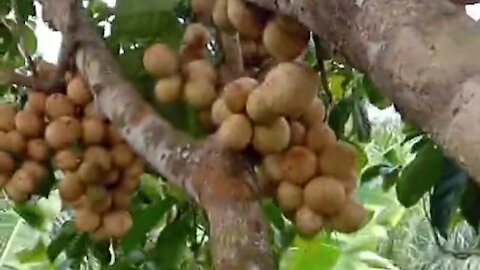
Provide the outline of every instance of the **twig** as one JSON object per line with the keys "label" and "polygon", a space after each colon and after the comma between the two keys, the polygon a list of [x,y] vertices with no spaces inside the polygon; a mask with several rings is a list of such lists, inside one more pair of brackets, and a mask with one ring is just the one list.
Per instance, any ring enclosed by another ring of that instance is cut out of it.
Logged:
{"label": "twig", "polygon": [[21,19],[19,10],[17,0],[11,0],[10,2],[14,12],[16,24],[16,29],[20,36],[19,37],[18,49],[23,58],[26,60],[29,68],[35,77],[37,76],[37,71],[35,63],[32,58],[28,53],[24,39],[20,33],[20,27]]}
{"label": "twig", "polygon": [[326,59],[325,50],[322,48],[321,43],[317,35],[315,34],[314,33],[313,37],[315,48],[315,52],[317,61],[317,65],[316,68],[321,74],[321,81],[322,87],[327,97],[327,102],[330,106],[331,105],[333,101],[333,97],[329,87],[325,65],[324,60]]}
{"label": "twig", "polygon": [[51,93],[57,92],[61,92],[61,88],[49,88],[50,86],[50,82],[37,77],[25,75],[18,73],[14,73],[10,81],[10,83],[15,84],[20,86],[24,86],[30,89],[32,89],[44,91]]}
{"label": "twig", "polygon": [[222,32],[217,35],[217,40],[221,45],[224,57],[221,66],[222,78],[224,78],[224,83],[228,82],[241,77],[245,75],[245,71],[238,33],[232,34]]}

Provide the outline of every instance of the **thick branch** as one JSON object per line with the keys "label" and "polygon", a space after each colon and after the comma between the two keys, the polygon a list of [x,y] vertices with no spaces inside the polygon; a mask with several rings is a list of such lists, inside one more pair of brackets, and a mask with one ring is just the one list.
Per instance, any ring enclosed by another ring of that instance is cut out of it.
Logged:
{"label": "thick branch", "polygon": [[477,179],[480,175],[480,105],[480,42],[480,29],[476,23],[466,15],[463,7],[456,6],[446,0],[433,1],[429,0],[367,0],[363,1],[341,0],[300,0],[296,1],[284,0],[248,0],[270,9],[295,16],[319,36],[324,44],[342,53],[353,66],[369,74],[373,80],[392,100],[400,109],[404,116],[431,134],[435,141],[444,148],[447,154],[453,157]]}
{"label": "thick branch", "polygon": [[88,83],[94,94],[97,106],[118,129],[135,151],[144,157],[151,166],[175,184],[185,189],[206,211],[209,217],[214,258],[216,269],[273,269],[273,259],[268,249],[267,228],[254,190],[248,183],[252,182],[252,174],[248,164],[237,155],[219,150],[212,139],[199,143],[173,129],[171,125],[156,114],[149,104],[144,101],[133,86],[121,76],[121,70],[101,39],[91,27],[88,18],[81,8],[70,8],[75,4],[75,0],[39,0],[44,6],[45,19],[50,20],[54,27],[65,33],[74,17],[76,26],[72,34],[77,40],[77,44],[75,62],[78,70]]}

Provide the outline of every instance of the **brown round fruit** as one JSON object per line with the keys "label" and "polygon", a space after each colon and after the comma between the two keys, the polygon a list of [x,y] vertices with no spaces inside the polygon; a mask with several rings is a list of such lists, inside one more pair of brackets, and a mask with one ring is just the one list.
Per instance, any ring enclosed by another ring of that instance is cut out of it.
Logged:
{"label": "brown round fruit", "polygon": [[17,188],[16,183],[13,183],[10,179],[4,187],[5,192],[10,199],[17,203],[23,203],[29,200],[30,194],[22,192]]}
{"label": "brown round fruit", "polygon": [[60,149],[68,147],[74,143],[80,138],[81,134],[81,126],[77,119],[72,117],[64,116],[55,120],[48,125],[45,130],[45,139],[49,146],[55,149]]}
{"label": "brown round fruit", "polygon": [[119,169],[111,169],[103,178],[103,179],[102,183],[108,186],[110,186],[118,182],[120,178],[120,173]]}
{"label": "brown round fruit", "polygon": [[289,125],[287,121],[284,117],[280,117],[275,121],[269,125],[262,126],[258,125],[254,127],[253,141],[252,142],[254,148],[260,153],[264,155],[276,153],[280,153],[282,151],[287,148],[290,142],[291,135]]}
{"label": "brown round fruit", "polygon": [[116,209],[126,209],[130,206],[131,200],[131,193],[120,189],[116,189],[113,194],[113,208]]}
{"label": "brown round fruit", "polygon": [[86,84],[84,80],[80,75],[76,75],[68,84],[67,89],[67,95],[70,100],[75,104],[80,106],[84,106],[91,102],[93,100],[93,96],[90,90]]}
{"label": "brown round fruit", "polygon": [[209,22],[212,15],[213,9],[214,3],[215,5],[215,0],[192,0],[191,2],[191,6],[193,13],[194,13],[199,17],[201,21],[205,22]]}
{"label": "brown round fruit", "polygon": [[213,10],[212,17],[214,23],[217,28],[225,32],[230,32],[234,29],[228,17],[227,6],[228,8],[228,0],[216,0],[215,3]]}
{"label": "brown round fruit", "polygon": [[211,116],[211,110],[209,109],[204,109],[206,110],[202,110],[197,113],[197,120],[200,127],[206,130],[213,130],[217,127],[216,126],[213,122]]}
{"label": "brown round fruit", "polygon": [[240,113],[245,111],[247,100],[250,93],[257,87],[259,83],[255,79],[247,77],[243,77],[229,83],[224,87],[222,95],[222,99],[223,99],[230,110],[235,113]]}
{"label": "brown round fruit", "polygon": [[90,184],[98,182],[101,180],[100,178],[102,174],[103,169],[102,171],[101,165],[92,161],[84,161],[80,166],[77,172],[78,175],[81,181],[86,184]]}
{"label": "brown round fruit", "polygon": [[302,185],[308,182],[315,174],[317,170],[317,159],[315,155],[312,151],[305,147],[301,146],[293,146],[284,154],[282,162],[282,168],[284,175],[285,180],[298,185]]}
{"label": "brown round fruit", "polygon": [[187,81],[196,80],[201,80],[210,82],[213,85],[215,85],[217,81],[217,73],[213,65],[207,60],[203,59],[198,59],[200,60],[195,60],[184,65],[182,69],[183,75]]}
{"label": "brown round fruit", "polygon": [[87,145],[91,145],[98,144],[102,143],[106,136],[106,127],[103,121],[98,119],[99,118],[84,118],[82,121],[82,141]]}
{"label": "brown round fruit", "polygon": [[281,61],[289,61],[293,60],[301,54],[305,49],[307,47],[309,38],[308,32],[305,28],[303,32],[291,32],[284,29],[277,19],[274,19],[269,21],[263,33],[263,43],[265,47],[269,54],[273,56],[276,60]]}
{"label": "brown round fruit", "polygon": [[100,185],[88,185],[86,188],[85,195],[90,203],[92,204],[90,205],[94,205],[101,202],[103,200],[108,196],[108,192],[106,188],[104,186]]}
{"label": "brown round fruit", "polygon": [[7,146],[7,150],[12,153],[18,154],[22,154],[24,151],[26,147],[26,142],[22,135],[17,130],[13,130],[8,132],[5,136],[5,140],[8,144]]}
{"label": "brown round fruit", "polygon": [[151,46],[145,50],[143,57],[143,63],[144,67],[148,74],[156,78],[166,77],[174,75],[178,71],[179,67],[179,62],[178,57],[175,51],[171,49],[167,44],[158,43]]}
{"label": "brown round fruit", "polygon": [[62,180],[60,181],[58,189],[59,189],[59,194],[63,201],[72,202],[79,200],[85,192],[85,186],[82,182],[78,174],[70,172],[66,172]]}
{"label": "brown round fruit", "polygon": [[58,169],[65,171],[73,171],[77,169],[81,161],[81,155],[80,153],[73,150],[68,149],[64,149],[56,153],[53,159],[53,165]]}
{"label": "brown round fruit", "polygon": [[87,207],[84,207],[80,208],[76,208],[74,214],[74,221],[75,227],[78,231],[85,232],[93,232],[100,226],[101,222],[101,218],[100,214],[95,212]]}
{"label": "brown round fruit", "polygon": [[285,181],[282,181],[279,186],[277,191],[276,198],[281,209],[285,212],[290,212],[295,210],[301,206],[303,202],[303,189],[298,186]]}
{"label": "brown round fruit", "polygon": [[206,46],[212,39],[212,37],[209,31],[205,26],[200,23],[190,23],[185,30],[184,35],[182,41],[182,45],[183,47],[192,48],[198,49],[206,47]]}
{"label": "brown round fruit", "polygon": [[311,181],[305,186],[304,191],[304,200],[307,206],[313,210],[317,213],[321,215],[331,216],[339,212],[346,203],[346,195],[345,190],[341,183],[335,179],[328,177],[317,177]]}
{"label": "brown round fruit", "polygon": [[13,174],[12,178],[9,183],[13,183],[11,184],[15,186],[15,189],[22,193],[28,194],[32,194],[35,189],[35,183],[36,183],[34,175],[30,172],[24,169],[19,169]]}
{"label": "brown round fruit", "polygon": [[227,106],[224,101],[225,100],[218,98],[220,99],[216,99],[212,106],[211,111],[211,118],[213,122],[216,126],[220,126],[225,120],[226,119],[232,115],[233,115],[233,113]]}
{"label": "brown round fruit", "polygon": [[313,151],[320,153],[325,150],[328,146],[336,144],[336,136],[333,130],[327,125],[322,122],[320,122],[311,127],[307,130],[306,139],[306,146]]}
{"label": "brown round fruit", "polygon": [[124,173],[125,177],[132,178],[139,178],[142,174],[144,169],[144,165],[141,159],[137,158],[125,171]]}
{"label": "brown round fruit", "polygon": [[257,89],[251,92],[247,100],[246,111],[250,119],[251,119],[256,123],[261,124],[265,124],[272,123],[279,116],[268,107],[266,103],[265,93],[259,87]]}
{"label": "brown round fruit", "polygon": [[27,101],[28,105],[27,104],[28,110],[33,112],[37,114],[43,114],[45,111],[45,103],[47,96],[44,92],[39,91],[35,91],[31,90],[33,91],[28,91],[27,95],[28,95]]}
{"label": "brown round fruit", "polygon": [[111,124],[109,124],[107,128],[107,138],[108,142],[112,145],[116,144],[124,142],[123,141],[123,140],[116,128]]}
{"label": "brown round fruit", "polygon": [[184,97],[187,102],[194,107],[198,109],[205,109],[211,106],[214,101],[215,101],[216,97],[216,91],[214,85],[208,81],[204,79],[198,79],[196,80],[190,80],[185,84],[184,93]]}
{"label": "brown round fruit", "polygon": [[111,237],[102,223],[94,232],[90,235],[93,241],[97,243],[108,241]]}
{"label": "brown round fruit", "polygon": [[246,148],[250,142],[252,138],[252,132],[253,134],[252,126],[249,120],[245,115],[241,114],[234,114],[226,119],[221,125],[217,131],[216,136],[219,143],[223,148],[228,149],[239,151]]}
{"label": "brown round fruit", "polygon": [[113,164],[118,168],[127,168],[133,162],[135,158],[135,154],[127,144],[123,143],[119,144],[114,145],[111,151],[111,155],[113,160]]}
{"label": "brown round fruit", "polygon": [[27,156],[32,159],[36,161],[42,162],[48,159],[49,155],[49,148],[47,144],[44,139],[33,139],[27,142]]}
{"label": "brown round fruit", "polygon": [[182,92],[182,78],[178,75],[173,76],[161,79],[158,80],[155,85],[155,96],[158,102],[165,103],[171,103],[176,101],[180,99]]}
{"label": "brown round fruit", "polygon": [[103,172],[105,172],[111,169],[112,165],[112,158],[109,152],[104,148],[100,146],[90,146],[85,150],[84,155],[84,161],[88,161],[99,164]]}
{"label": "brown round fruit", "polygon": [[3,173],[12,173],[15,169],[15,162],[13,158],[9,153],[2,151],[0,151],[0,172]]}
{"label": "brown round fruit", "polygon": [[39,115],[34,113],[30,111],[21,111],[16,114],[15,119],[15,125],[17,130],[25,137],[38,137],[42,135],[44,131],[44,121]]}
{"label": "brown round fruit", "polygon": [[303,145],[305,142],[306,133],[306,129],[301,123],[296,121],[292,121],[291,123],[290,121],[291,139],[291,145]]}
{"label": "brown round fruit", "polygon": [[110,193],[106,193],[106,195],[98,201],[95,202],[91,201],[89,203],[92,210],[99,213],[104,213],[111,209],[112,203],[112,196]]}
{"label": "brown round fruit", "polygon": [[349,177],[352,170],[356,168],[356,153],[355,149],[351,146],[345,143],[338,143],[327,146],[322,153],[319,158],[319,168],[322,174],[330,175],[338,178]]}
{"label": "brown round fruit", "polygon": [[65,116],[74,116],[75,112],[75,106],[65,94],[56,93],[48,96],[45,102],[45,112],[48,117],[53,120]]}
{"label": "brown round fruit", "polygon": [[358,231],[362,226],[365,222],[367,218],[367,214],[365,209],[362,205],[357,202],[353,200],[348,200],[347,202],[339,213],[335,215],[328,219],[328,223],[329,227],[336,231],[343,233],[352,233]]}
{"label": "brown round fruit", "polygon": [[311,127],[323,121],[325,117],[325,108],[322,102],[319,98],[315,98],[313,102],[301,117],[301,122],[305,124],[307,127]]}
{"label": "brown round fruit", "polygon": [[24,161],[20,169],[28,172],[33,176],[35,183],[36,184],[37,184],[44,180],[48,173],[47,169],[40,163],[35,161],[29,160],[25,160],[27,161]]}
{"label": "brown round fruit", "polygon": [[124,192],[133,193],[138,187],[140,183],[140,179],[139,177],[135,178],[125,176],[123,179],[121,179],[118,189],[124,191]]}
{"label": "brown round fruit", "polygon": [[90,102],[84,109],[83,113],[85,118],[95,118],[101,120],[105,120],[105,117],[98,111],[94,102]]}
{"label": "brown round fruit", "polygon": [[324,224],[324,221],[322,217],[318,215],[309,208],[306,205],[297,210],[295,217],[295,223],[298,230],[300,234],[306,237],[312,237],[318,233],[322,228]]}
{"label": "brown round fruit", "polygon": [[103,217],[102,222],[110,235],[115,238],[119,238],[126,234],[130,229],[133,223],[132,218],[129,212],[124,210],[117,210],[105,214]]}
{"label": "brown round fruit", "polygon": [[259,8],[256,7],[241,0],[228,0],[227,10],[228,18],[237,31],[244,37],[257,39],[261,37],[264,26],[263,17]]}
{"label": "brown round fruit", "polygon": [[265,156],[263,160],[262,165],[269,180],[273,182],[279,182],[283,180],[284,174],[282,167],[282,160],[283,156],[278,154],[272,154],[274,155],[269,155]]}
{"label": "brown round fruit", "polygon": [[0,130],[3,131],[10,131],[15,129],[15,116],[17,112],[17,111],[16,107],[12,104],[2,103],[0,103]]}

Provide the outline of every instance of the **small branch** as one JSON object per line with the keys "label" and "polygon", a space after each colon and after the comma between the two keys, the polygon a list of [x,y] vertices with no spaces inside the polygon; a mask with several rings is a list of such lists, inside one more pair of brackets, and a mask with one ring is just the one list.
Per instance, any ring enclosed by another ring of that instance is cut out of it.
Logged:
{"label": "small branch", "polygon": [[49,81],[37,77],[25,75],[18,73],[13,73],[10,83],[13,84],[20,86],[24,86],[30,89],[34,89],[40,91],[45,91],[50,93],[61,92],[58,88],[50,88],[49,89],[50,85]]}
{"label": "small branch", "polygon": [[240,41],[238,33],[233,34],[222,32],[218,34],[217,39],[221,45],[224,55],[223,63],[221,64],[221,68],[222,76],[224,83],[234,80],[241,77],[245,75],[245,71],[241,49],[240,45]]}
{"label": "small branch", "polygon": [[327,97],[327,103],[332,106],[333,101],[333,97],[331,92],[329,86],[326,70],[324,62],[326,58],[326,54],[324,48],[322,48],[321,43],[319,37],[315,34],[314,33],[313,38],[315,47],[315,51],[317,60],[317,65],[316,69],[320,72],[321,76],[321,84],[324,91]]}

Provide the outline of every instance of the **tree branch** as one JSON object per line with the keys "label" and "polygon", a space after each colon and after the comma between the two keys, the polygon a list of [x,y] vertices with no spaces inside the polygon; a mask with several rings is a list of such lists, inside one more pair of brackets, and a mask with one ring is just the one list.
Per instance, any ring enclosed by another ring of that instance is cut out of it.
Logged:
{"label": "tree branch", "polygon": [[76,0],[39,0],[43,4],[45,20],[49,20],[54,27],[66,34],[69,23],[75,23],[76,27],[72,33],[78,41],[75,57],[76,68],[86,80],[95,97],[96,105],[114,125],[135,151],[142,156],[155,169],[173,183],[181,187],[205,209],[209,218],[215,269],[275,269],[268,243],[267,226],[254,188],[250,183],[254,182],[250,164],[241,158],[238,154],[221,151],[212,138],[200,143],[177,131],[166,121],[157,115],[151,106],[143,100],[131,83],[122,78],[120,68],[106,47],[103,41],[92,28],[84,10],[80,7],[70,8],[76,4]]}

